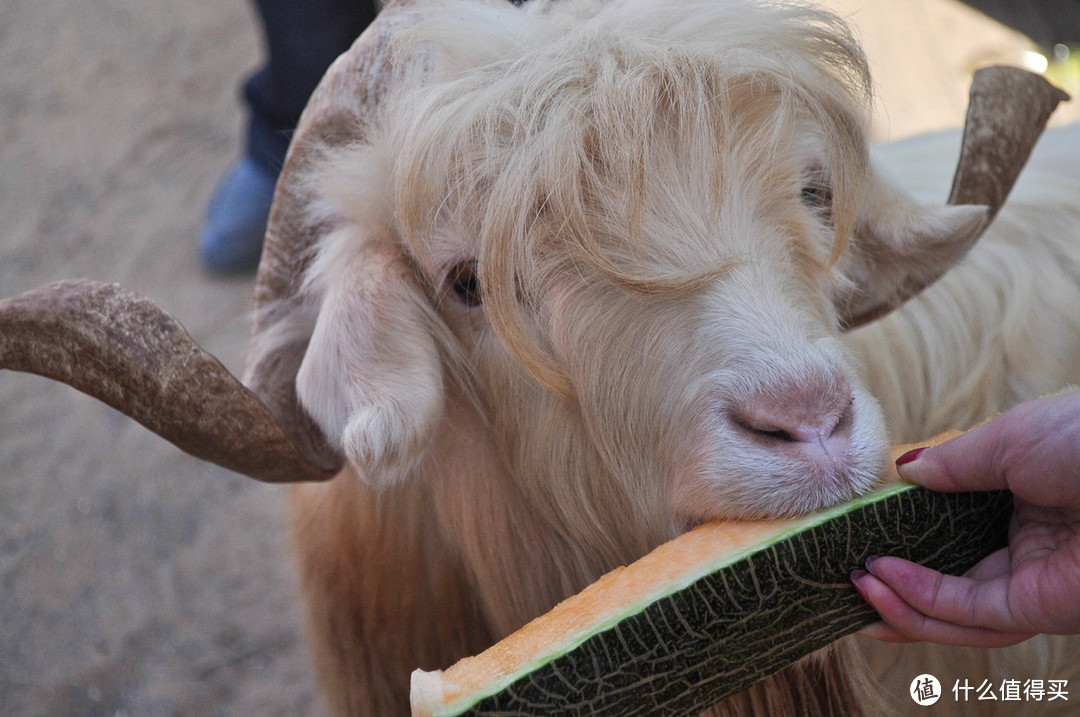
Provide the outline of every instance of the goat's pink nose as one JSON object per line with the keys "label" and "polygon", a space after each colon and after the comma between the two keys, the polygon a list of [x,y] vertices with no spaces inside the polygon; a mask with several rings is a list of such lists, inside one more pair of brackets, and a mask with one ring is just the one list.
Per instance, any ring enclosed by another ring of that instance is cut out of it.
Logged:
{"label": "goat's pink nose", "polygon": [[853,408],[853,396],[845,379],[831,376],[827,381],[805,385],[796,384],[762,393],[731,408],[731,417],[735,425],[755,441],[773,444],[780,450],[789,447],[824,453],[828,458],[840,459],[850,445]]}

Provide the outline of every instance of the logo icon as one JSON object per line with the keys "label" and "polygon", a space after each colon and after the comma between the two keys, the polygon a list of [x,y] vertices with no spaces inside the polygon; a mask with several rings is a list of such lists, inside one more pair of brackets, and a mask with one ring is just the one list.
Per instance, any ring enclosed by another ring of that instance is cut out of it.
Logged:
{"label": "logo icon", "polygon": [[909,692],[914,702],[921,706],[927,706],[932,705],[940,699],[941,695],[941,686],[939,680],[931,674],[923,674],[918,676],[912,681]]}

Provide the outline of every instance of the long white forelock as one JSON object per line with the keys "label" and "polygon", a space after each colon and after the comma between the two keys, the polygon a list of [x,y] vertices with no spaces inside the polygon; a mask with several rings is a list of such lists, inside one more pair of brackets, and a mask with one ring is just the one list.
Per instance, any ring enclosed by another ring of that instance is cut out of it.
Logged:
{"label": "long white forelock", "polygon": [[[772,76],[805,101],[817,97],[829,105],[846,105],[857,114],[869,93],[864,59],[840,21],[831,15],[799,6],[770,6],[765,12],[759,4],[723,2],[699,3],[610,3],[592,21],[576,22],[580,1],[560,0],[557,12],[524,13],[500,1],[425,0],[416,4],[425,21],[403,31],[402,52],[419,44],[434,48],[430,83],[399,98],[404,111],[388,111],[389,116],[410,118],[390,129],[399,139],[399,148],[415,160],[427,157],[428,182],[406,168],[404,178],[418,178],[429,190],[441,193],[466,177],[454,176],[462,161],[475,162],[492,172],[502,171],[519,146],[502,146],[502,156],[492,156],[496,147],[486,146],[484,154],[453,158],[453,144],[480,150],[476,141],[530,128],[508,126],[537,119],[515,114],[500,114],[500,109],[515,111],[532,106],[543,111],[545,121],[555,114],[546,101],[574,102],[583,100],[611,88],[597,85],[596,52],[648,52],[650,64],[677,78],[692,58],[713,77]],[[715,114],[720,97],[705,97],[698,104],[700,113]],[[710,132],[710,123],[691,116],[686,124],[700,132]],[[582,80],[593,82],[591,88],[569,86]],[[619,69],[627,74],[642,70],[631,65]],[[432,201],[418,203],[430,210]]]}
{"label": "long white forelock", "polygon": [[[593,22],[577,22],[573,10],[583,3],[566,0],[557,3],[557,12],[538,12],[533,18],[502,1],[428,0],[419,2],[417,12],[430,20],[404,30],[399,41],[404,52],[414,45],[428,45],[433,65],[429,85],[404,97],[407,112],[387,112],[392,116],[414,119],[393,130],[411,140],[425,138],[421,126],[437,127],[442,141],[465,132],[465,139],[474,139],[482,113],[505,104],[518,89],[513,80],[499,81],[513,75],[528,77],[528,86],[514,106],[542,105],[545,97],[568,98],[566,83],[578,77],[595,79],[594,50],[649,52],[652,65],[685,64],[688,57],[700,57],[714,76],[742,77],[760,71],[819,95],[839,95],[840,104],[858,105],[865,100],[868,89],[864,59],[837,17],[792,5],[781,5],[776,14],[738,12],[747,3],[731,2],[691,3],[609,3]],[[468,95],[467,104],[450,112],[448,98]],[[707,133],[708,125],[693,118],[689,123]],[[715,102],[702,102],[701,111],[713,113]],[[457,77],[462,69],[470,69],[468,78]],[[432,119],[425,110],[441,112]],[[488,127],[503,133],[508,127]]]}
{"label": "long white forelock", "polygon": [[[428,83],[389,100],[387,115],[403,119],[385,128],[393,157],[395,202],[406,243],[423,242],[440,220],[466,220],[476,231],[487,316],[506,343],[540,380],[565,395],[566,383],[538,337],[532,336],[518,302],[562,268],[541,265],[541,242],[553,239],[537,222],[545,208],[558,218],[559,251],[547,255],[558,262],[583,262],[618,284],[653,293],[697,287],[728,269],[730,259],[689,272],[667,261],[640,261],[650,254],[624,240],[648,236],[648,232],[627,232],[626,220],[634,221],[634,198],[609,186],[613,176],[631,192],[640,191],[658,117],[653,110],[658,98],[672,104],[674,140],[701,149],[700,156],[716,156],[720,150],[718,129],[731,122],[756,121],[755,93],[776,93],[772,114],[760,117],[774,136],[810,117],[824,125],[834,183],[835,258],[846,244],[857,212],[860,179],[865,167],[861,115],[868,91],[865,61],[842,22],[834,16],[797,5],[768,6],[738,2],[591,2],[563,0],[522,11],[499,1],[421,0],[416,7],[425,20],[403,31],[401,48],[427,47],[433,63]],[[617,164],[608,177],[598,173],[597,158]],[[528,276],[533,287],[515,283]]]}

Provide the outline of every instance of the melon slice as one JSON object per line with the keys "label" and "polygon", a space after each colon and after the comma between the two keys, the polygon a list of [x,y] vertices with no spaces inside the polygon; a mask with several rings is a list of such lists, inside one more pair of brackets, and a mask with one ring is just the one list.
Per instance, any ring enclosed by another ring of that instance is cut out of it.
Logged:
{"label": "melon slice", "polygon": [[[413,672],[411,697],[413,717],[448,717],[454,715],[620,715],[695,714],[877,619],[849,583],[849,574],[873,555],[897,555],[946,572],[961,573],[1006,543],[1013,498],[1007,491],[943,494],[902,483],[893,470],[883,486],[875,492],[822,512],[792,519],[716,522],[703,525],[661,546],[629,566],[615,570],[477,656],[465,658],[444,671]],[[908,447],[894,448],[894,458]]]}

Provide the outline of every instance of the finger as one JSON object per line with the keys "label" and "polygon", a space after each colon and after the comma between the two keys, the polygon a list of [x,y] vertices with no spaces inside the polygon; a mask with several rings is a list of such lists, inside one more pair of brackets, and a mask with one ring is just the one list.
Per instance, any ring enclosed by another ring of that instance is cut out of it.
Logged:
{"label": "finger", "polygon": [[879,620],[860,629],[856,634],[885,642],[900,643],[907,643],[915,641],[905,636],[882,620]]}
{"label": "finger", "polygon": [[1012,568],[1010,548],[1002,548],[983,559],[968,571],[964,576],[976,580],[988,580],[1010,576]]}
{"label": "finger", "polygon": [[1080,508],[1080,480],[1076,480],[1075,467],[1080,460],[1080,391],[1019,404],[995,419],[941,444],[910,452],[896,461],[898,470],[905,479],[939,491],[990,490],[1007,488],[1031,503],[1047,506]]}
{"label": "finger", "polygon": [[983,628],[1003,632],[1032,632],[1035,627],[1020,622],[1010,609],[1008,591],[1009,577],[1005,576],[984,580],[946,575],[899,558],[887,557],[877,559],[866,566],[871,575],[889,587],[899,600],[919,614],[948,624],[976,628]]}
{"label": "finger", "polygon": [[872,638],[892,642],[926,641],[946,645],[956,645],[976,647],[1001,647],[1016,644],[1032,637],[1035,633],[1006,632],[984,628],[959,625],[936,619],[921,613],[909,605],[883,581],[868,573],[857,572],[851,577],[860,594],[881,616],[883,623],[876,623],[866,627],[859,633]]}
{"label": "finger", "polygon": [[937,491],[952,492],[1005,489],[1008,485],[998,457],[1002,427],[997,421],[992,421],[942,443],[910,451],[899,458],[896,463],[898,473],[906,480]]}

